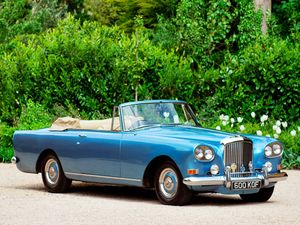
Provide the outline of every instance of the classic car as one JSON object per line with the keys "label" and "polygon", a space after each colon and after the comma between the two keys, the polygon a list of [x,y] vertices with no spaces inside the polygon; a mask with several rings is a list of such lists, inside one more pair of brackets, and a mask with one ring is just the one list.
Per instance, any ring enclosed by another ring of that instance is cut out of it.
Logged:
{"label": "classic car", "polygon": [[129,185],[155,189],[156,194],[161,204],[176,205],[185,205],[191,200],[193,193],[204,192],[230,194],[237,194],[245,201],[265,202],[271,197],[276,183],[287,178],[287,174],[281,171],[282,167],[281,160],[284,146],[278,140],[268,137],[221,132],[216,130],[201,127],[189,105],[185,101],[171,100],[150,100],[125,103],[113,109],[113,117],[102,120],[83,120],[67,117],[57,119],[50,128],[31,131],[16,131],[13,138],[15,154],[12,160],[20,171],[31,173],[41,173],[45,188],[50,192],[66,192],[70,187],[72,180],[87,182],[95,182],[108,184]]}

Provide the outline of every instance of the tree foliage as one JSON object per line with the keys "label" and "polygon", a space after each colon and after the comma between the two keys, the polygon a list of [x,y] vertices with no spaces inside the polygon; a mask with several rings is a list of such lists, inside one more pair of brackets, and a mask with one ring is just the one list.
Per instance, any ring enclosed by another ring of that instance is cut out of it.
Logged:
{"label": "tree foliage", "polygon": [[[132,0],[0,0],[0,142],[4,143],[0,152],[8,152],[11,147],[11,136],[16,127],[23,128],[20,124],[33,123],[37,116],[34,112],[46,111],[42,121],[46,123],[56,116],[72,115],[87,118],[101,118],[110,114],[113,106],[123,102],[134,100],[137,93],[139,100],[148,99],[183,99],[192,104],[201,119],[211,120],[219,114],[224,113],[234,116],[242,114],[250,117],[251,111],[296,123],[300,117],[300,97],[299,18],[299,1],[294,0],[284,1],[279,5],[274,5],[272,16],[268,16],[269,35],[263,36],[261,32],[261,21],[262,13],[254,10],[253,1],[243,0],[146,0],[140,1]],[[66,17],[68,11],[70,15]]]}
{"label": "tree foliage", "polygon": [[245,47],[250,44],[255,42],[260,36],[261,13],[255,13],[253,3],[246,0],[238,1],[222,0],[224,1],[216,0],[209,1],[201,0],[182,0],[178,6],[176,16],[168,20],[161,18],[154,36],[155,43],[160,44],[165,48],[170,49],[175,49],[180,55],[187,56],[192,56],[195,62],[196,67],[203,66],[208,69],[212,66],[217,68],[222,62],[227,51],[234,52]]}
{"label": "tree foliage", "polygon": [[102,24],[107,25],[118,25],[126,31],[132,31],[134,26],[136,17],[143,17],[145,27],[153,28],[157,22],[157,16],[162,15],[167,18],[169,18],[175,15],[176,7],[178,0],[165,0],[167,1],[159,0],[99,0],[84,0],[84,6],[86,11],[94,20],[98,21]]}
{"label": "tree foliage", "polygon": [[290,0],[288,1],[282,1],[281,4],[274,4],[273,7],[273,16],[275,17],[277,25],[276,30],[277,28],[277,33],[284,37],[287,37],[296,33],[300,33],[300,1],[296,0]]}
{"label": "tree foliage", "polygon": [[[138,86],[141,99],[158,98],[163,97],[162,92],[156,92],[157,88],[164,89],[164,94],[171,97],[179,93],[178,89],[185,90],[186,88],[183,84],[189,81],[182,79],[190,76],[189,64],[179,58],[173,53],[154,46],[144,34],[128,36],[116,29],[101,26],[96,23],[90,23],[86,22],[81,25],[70,16],[68,19],[61,21],[58,27],[44,34],[30,37],[26,42],[16,41],[16,48],[9,54],[5,54],[0,60],[1,89],[6,91],[1,93],[0,111],[3,120],[16,120],[23,105],[30,99],[36,102],[40,102],[50,108],[59,103],[64,106],[73,105],[91,117],[96,113],[109,114],[113,105],[123,102],[133,100],[137,76],[139,76]],[[137,50],[136,46],[137,40],[140,43]],[[177,80],[177,82],[170,82],[170,80]],[[138,59],[135,58],[138,50]],[[173,68],[177,68],[175,74]]]}
{"label": "tree foliage", "polygon": [[58,0],[34,0],[30,1],[24,0],[17,0],[13,1],[9,0],[4,1],[0,2],[0,42],[4,43],[8,41],[18,35],[27,34],[33,34],[41,32],[56,26],[57,21],[63,18],[65,10],[65,5],[59,4]]}

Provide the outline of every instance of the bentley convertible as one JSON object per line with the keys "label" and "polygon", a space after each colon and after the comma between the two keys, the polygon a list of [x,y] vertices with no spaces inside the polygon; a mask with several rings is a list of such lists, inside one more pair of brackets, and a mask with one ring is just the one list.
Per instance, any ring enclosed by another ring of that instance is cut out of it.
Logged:
{"label": "bentley convertible", "polygon": [[284,146],[278,140],[268,137],[227,133],[201,127],[189,105],[185,101],[165,100],[152,100],[126,103],[114,108],[112,118],[100,120],[83,120],[67,117],[57,119],[50,128],[31,131],[16,131],[13,138],[15,154],[12,160],[20,171],[31,173],[41,173],[45,188],[50,192],[66,192],[70,187],[72,180],[99,183],[137,186],[155,189],[157,197],[162,204],[175,205],[184,205],[190,201],[194,193],[203,192],[230,194],[237,194],[245,201],[265,202],[271,197],[276,183],[287,178],[287,174],[281,171],[281,160]]}

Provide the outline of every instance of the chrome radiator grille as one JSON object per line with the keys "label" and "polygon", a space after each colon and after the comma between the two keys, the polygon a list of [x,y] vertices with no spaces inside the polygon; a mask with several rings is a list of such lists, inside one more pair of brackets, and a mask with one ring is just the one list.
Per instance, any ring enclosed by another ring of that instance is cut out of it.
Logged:
{"label": "chrome radiator grille", "polygon": [[243,140],[245,141],[239,141],[225,144],[224,149],[224,159],[225,167],[228,166],[232,166],[233,162],[236,166],[236,170],[231,172],[245,172],[250,171],[249,164],[250,160],[252,163],[252,151],[253,147],[251,141]]}

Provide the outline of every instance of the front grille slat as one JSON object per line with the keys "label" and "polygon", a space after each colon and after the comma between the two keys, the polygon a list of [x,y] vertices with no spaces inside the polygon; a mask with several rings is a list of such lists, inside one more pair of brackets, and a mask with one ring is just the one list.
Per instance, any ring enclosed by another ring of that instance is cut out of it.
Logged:
{"label": "front grille slat", "polygon": [[[243,140],[245,141],[238,141],[230,143],[225,144],[224,149],[224,159],[225,167],[230,166],[234,163],[235,163],[237,167],[235,171],[236,172],[246,172],[250,170],[249,167],[249,162],[252,161],[252,142],[247,140]],[[241,171],[242,166],[243,168],[244,166],[245,170],[246,171]]]}

